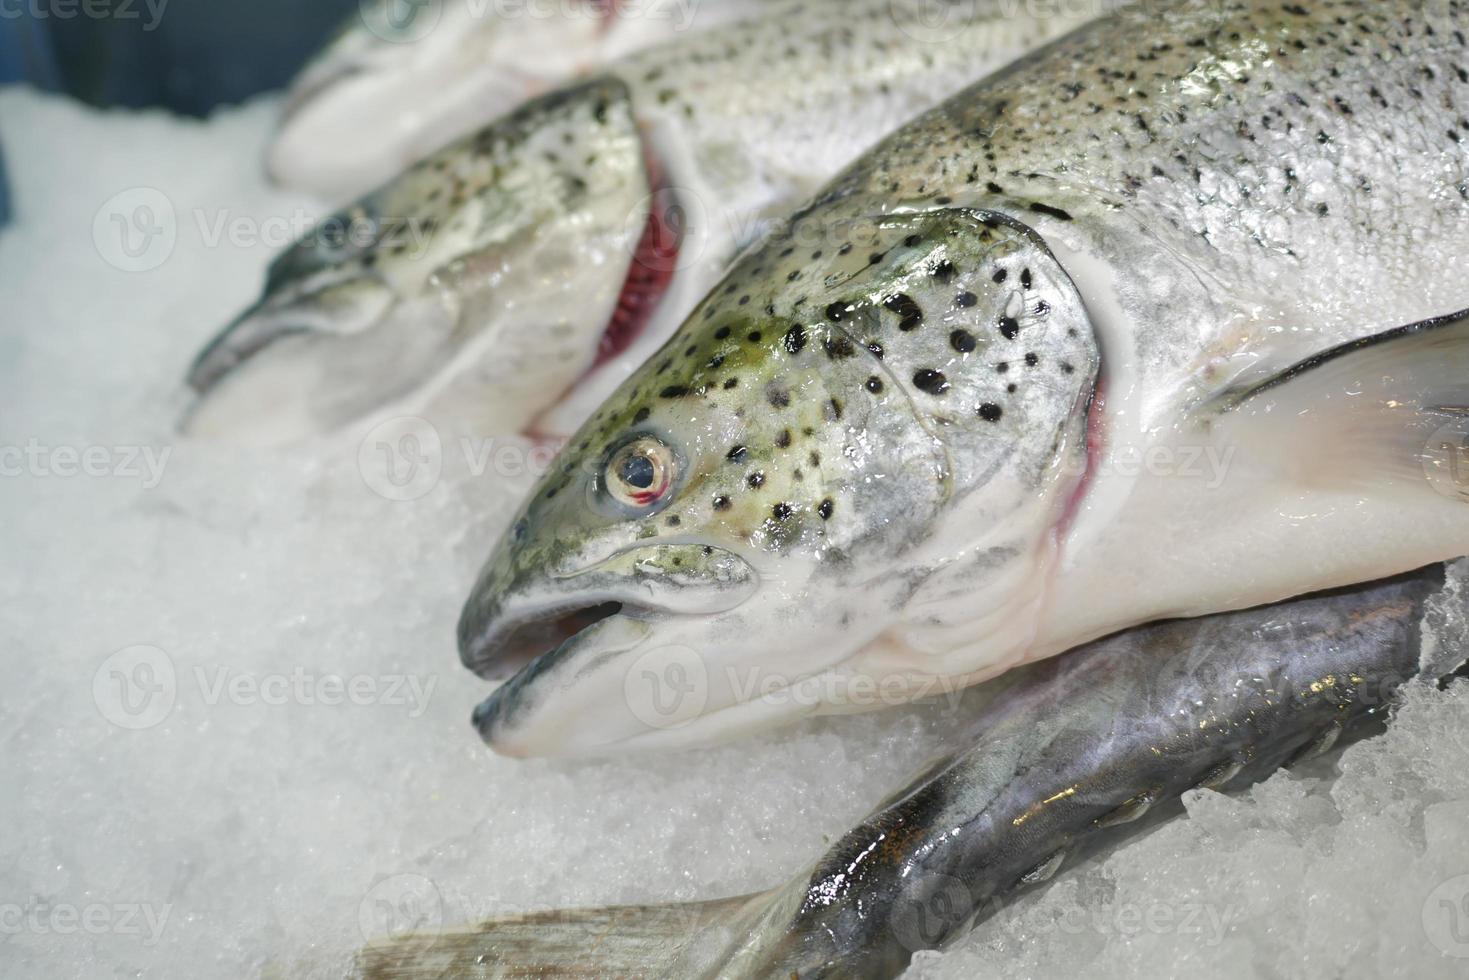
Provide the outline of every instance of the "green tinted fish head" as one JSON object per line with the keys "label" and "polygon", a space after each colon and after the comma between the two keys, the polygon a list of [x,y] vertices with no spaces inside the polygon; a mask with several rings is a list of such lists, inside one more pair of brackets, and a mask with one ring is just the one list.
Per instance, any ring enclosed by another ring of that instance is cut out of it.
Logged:
{"label": "green tinted fish head", "polygon": [[[516,755],[556,755],[707,742],[816,713],[867,709],[931,695],[936,682],[965,683],[1015,655],[1043,595],[1057,525],[1084,469],[1086,411],[1097,370],[1097,350],[1075,289],[1039,238],[1023,226],[984,211],[948,210],[819,223],[808,215],[746,257],[673,338],[588,421],[528,501],[491,558],[465,608],[458,637],[466,666],[494,679],[521,668],[475,715],[482,734],[496,750]],[[972,595],[955,618],[954,595]],[[980,649],[954,638],[980,635]]]}

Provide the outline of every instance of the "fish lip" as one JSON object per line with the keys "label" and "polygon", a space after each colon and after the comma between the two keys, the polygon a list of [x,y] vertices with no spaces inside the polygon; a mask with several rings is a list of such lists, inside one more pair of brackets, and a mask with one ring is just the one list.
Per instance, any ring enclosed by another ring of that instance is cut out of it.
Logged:
{"label": "fish lip", "polygon": [[589,600],[557,603],[519,613],[507,621],[495,622],[488,631],[483,629],[467,608],[459,624],[460,659],[468,669],[485,680],[496,681],[506,680],[561,650],[604,620],[623,613],[630,604],[613,600],[601,601]]}
{"label": "fish lip", "polygon": [[[537,582],[538,587],[556,591],[541,598],[530,598],[512,581],[495,590],[481,582],[467,600],[458,623],[457,634],[461,663],[472,672],[489,681],[505,680],[519,668],[522,674],[538,662],[565,650],[592,629],[614,616],[629,618],[676,618],[725,612],[746,602],[758,586],[759,576],[745,559],[725,548],[700,544],[730,562],[744,582],[730,583],[712,577],[707,587],[684,587],[619,575],[612,581],[596,581],[599,570],[618,561],[660,547],[641,544],[616,551],[585,569],[558,573]],[[587,585],[579,595],[571,592],[582,581]]]}
{"label": "fish lip", "polygon": [[208,396],[227,377],[267,348],[288,337],[304,335],[315,331],[310,327],[279,322],[240,340],[241,326],[265,316],[265,311],[256,307],[245,312],[218,335],[199,353],[190,367],[186,379],[188,385],[198,397]]}

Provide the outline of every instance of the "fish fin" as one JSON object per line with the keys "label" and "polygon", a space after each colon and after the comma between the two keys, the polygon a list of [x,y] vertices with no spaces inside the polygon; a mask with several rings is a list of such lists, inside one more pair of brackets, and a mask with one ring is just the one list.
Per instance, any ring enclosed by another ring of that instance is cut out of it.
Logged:
{"label": "fish fin", "polygon": [[358,953],[357,974],[363,980],[435,980],[446,977],[483,979],[536,977],[540,980],[590,980],[607,977],[679,977],[691,975],[700,959],[715,956],[724,945],[718,927],[732,919],[735,913],[763,895],[753,895],[704,902],[557,910],[487,920],[475,925],[389,937],[372,942]]}
{"label": "fish fin", "polygon": [[1224,443],[1288,471],[1293,483],[1370,491],[1385,484],[1428,486],[1451,497],[1469,501],[1469,310],[1396,328],[1324,351],[1258,383],[1229,390],[1205,403],[1203,415]]}

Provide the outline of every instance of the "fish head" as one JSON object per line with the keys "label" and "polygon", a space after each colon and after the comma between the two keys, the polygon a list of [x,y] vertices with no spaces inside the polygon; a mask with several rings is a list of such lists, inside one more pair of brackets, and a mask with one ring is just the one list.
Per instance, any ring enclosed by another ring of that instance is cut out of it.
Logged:
{"label": "fish head", "polygon": [[376,415],[436,414],[471,426],[484,418],[498,424],[555,399],[596,358],[598,343],[619,302],[650,206],[648,174],[627,88],[615,79],[597,79],[545,96],[423,162],[381,190],[322,222],[272,264],[262,300],[229,326],[196,360],[188,380],[200,397],[185,424],[187,433],[260,443],[284,443],[339,429]]}
{"label": "fish head", "polygon": [[591,67],[597,60],[608,12],[594,3],[562,4],[544,12],[456,0],[365,0],[293,83],[280,127],[268,153],[268,168],[274,179],[339,201],[381,184],[446,143]]}
{"label": "fish head", "polygon": [[[486,679],[510,678],[475,714],[481,734],[495,750],[512,755],[564,755],[712,742],[815,713],[861,710],[932,695],[934,679],[963,679],[1002,669],[1038,605],[1054,535],[1084,456],[1086,406],[1096,371],[1096,349],[1075,289],[1040,240],[1025,227],[987,213],[952,209],[832,222],[800,219],[745,258],[672,339],[590,418],[525,504],[478,579],[458,626],[462,660]],[[1026,377],[1027,353],[1050,368]]]}

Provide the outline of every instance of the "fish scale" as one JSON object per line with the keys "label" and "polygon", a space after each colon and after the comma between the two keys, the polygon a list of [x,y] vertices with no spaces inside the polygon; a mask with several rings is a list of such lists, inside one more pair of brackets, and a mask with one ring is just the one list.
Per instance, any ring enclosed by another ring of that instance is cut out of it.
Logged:
{"label": "fish scale", "polygon": [[[482,572],[460,621],[461,655],[480,672],[497,662],[523,624],[561,614],[567,576],[656,543],[696,546],[690,583],[601,579],[582,599],[620,605],[496,693],[475,718],[490,744],[513,754],[567,754],[633,741],[649,747],[705,742],[816,713],[861,710],[852,679],[921,697],[933,681],[966,686],[1142,622],[1240,609],[1395,574],[1469,552],[1460,459],[1469,431],[1456,407],[1469,400],[1469,287],[1455,274],[1469,241],[1459,100],[1469,94],[1458,0],[1393,5],[1341,0],[1306,7],[1253,0],[1143,4],[1081,30],[946,102],[883,141],[794,217],[747,251],[668,343],[593,416]],[[646,725],[635,690],[607,697],[620,672],[673,648],[709,678],[695,717],[675,728]],[[611,505],[619,454],[634,453],[668,477],[634,509]],[[738,588],[718,586],[713,568],[742,562]],[[816,699],[770,696],[816,683]]]}

